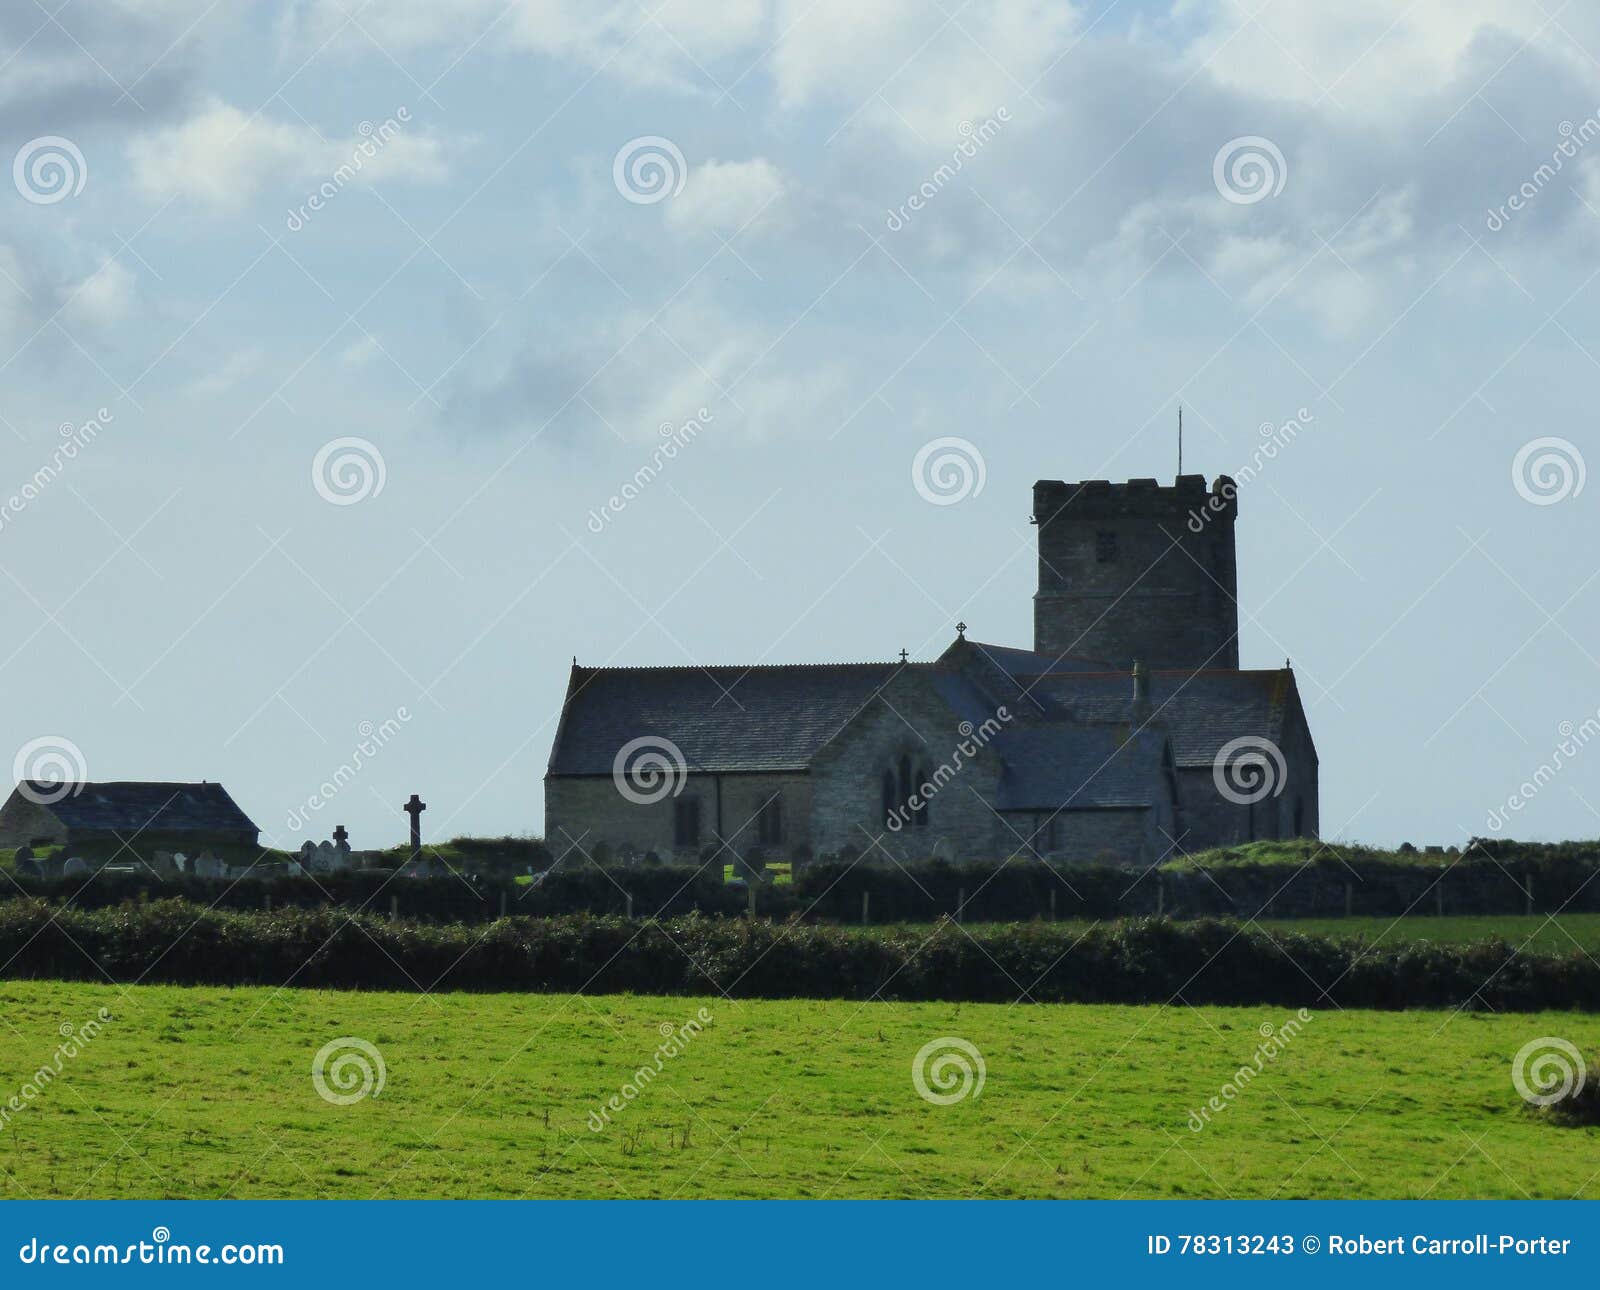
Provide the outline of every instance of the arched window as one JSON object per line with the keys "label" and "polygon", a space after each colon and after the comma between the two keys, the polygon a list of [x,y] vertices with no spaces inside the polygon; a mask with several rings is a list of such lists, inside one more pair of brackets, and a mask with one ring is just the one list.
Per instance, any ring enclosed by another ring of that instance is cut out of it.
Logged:
{"label": "arched window", "polygon": [[911,775],[911,764],[908,756],[902,755],[899,761],[899,801],[902,805],[907,802],[912,792]]}
{"label": "arched window", "polygon": [[918,804],[913,813],[914,824],[918,827],[926,828],[929,822],[929,812],[928,803],[925,795],[930,784],[929,773],[925,765],[919,767],[915,789],[918,795]]}
{"label": "arched window", "polygon": [[894,820],[896,807],[898,801],[897,796],[895,774],[890,770],[884,770],[881,783],[883,820],[886,827]]}

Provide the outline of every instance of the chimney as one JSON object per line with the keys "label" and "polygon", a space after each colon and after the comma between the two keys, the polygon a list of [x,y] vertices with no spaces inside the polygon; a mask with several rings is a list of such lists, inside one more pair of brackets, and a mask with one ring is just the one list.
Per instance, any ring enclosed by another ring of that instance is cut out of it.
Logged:
{"label": "chimney", "polygon": [[1148,668],[1142,660],[1135,659],[1133,665],[1133,699],[1130,718],[1132,726],[1139,728],[1147,724],[1151,717]]}

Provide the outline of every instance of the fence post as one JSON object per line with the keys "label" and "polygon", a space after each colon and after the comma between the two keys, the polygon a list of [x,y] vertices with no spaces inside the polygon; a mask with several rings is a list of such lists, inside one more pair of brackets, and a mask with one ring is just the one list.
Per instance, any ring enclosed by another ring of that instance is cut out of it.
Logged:
{"label": "fence post", "polygon": [[1158,871],[1156,882],[1156,917],[1164,916],[1165,906],[1165,885],[1163,875]]}
{"label": "fence post", "polygon": [[398,903],[398,896],[392,893],[390,905],[390,917],[391,921],[397,921],[399,916]]}
{"label": "fence post", "polygon": [[1353,908],[1353,884],[1347,879],[1345,883],[1344,915],[1347,919],[1352,916]]}
{"label": "fence post", "polygon": [[1532,915],[1534,911],[1534,891],[1533,876],[1531,872],[1526,874],[1525,888],[1526,894],[1525,911],[1528,915]]}
{"label": "fence post", "polygon": [[1052,887],[1049,891],[1049,921],[1054,922],[1056,919],[1056,890]]}
{"label": "fence post", "polygon": [[634,898],[631,892],[625,892],[626,912],[625,916],[629,920],[633,919]]}
{"label": "fence post", "polygon": [[270,892],[269,892],[264,895],[264,910],[270,913],[272,908],[272,898]]}
{"label": "fence post", "polygon": [[958,895],[956,913],[956,920],[958,924],[963,921],[966,896],[965,888],[959,888]]}
{"label": "fence post", "polygon": [[499,904],[499,917],[503,919],[507,917],[508,907],[508,895],[506,890],[502,889],[500,893]]}
{"label": "fence post", "polygon": [[747,888],[747,917],[753,920],[755,916],[756,908],[756,891],[754,883],[754,878],[752,878]]}
{"label": "fence post", "polygon": [[870,892],[863,889],[861,904],[861,921],[864,925],[868,923],[869,919],[869,914]]}

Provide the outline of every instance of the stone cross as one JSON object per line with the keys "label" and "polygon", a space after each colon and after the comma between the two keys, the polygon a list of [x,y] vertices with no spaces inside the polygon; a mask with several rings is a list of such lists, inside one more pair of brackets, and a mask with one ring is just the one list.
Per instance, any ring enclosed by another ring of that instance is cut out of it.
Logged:
{"label": "stone cross", "polygon": [[967,629],[967,625],[963,620],[957,623],[958,636],[962,639],[964,639],[964,634]]}
{"label": "stone cross", "polygon": [[346,844],[348,840],[348,832],[343,824],[338,824],[333,832],[332,837],[333,840],[340,850],[347,850]]}
{"label": "stone cross", "polygon": [[403,808],[410,817],[410,835],[411,859],[414,863],[420,860],[421,847],[420,818],[421,812],[427,809],[425,805],[414,792]]}

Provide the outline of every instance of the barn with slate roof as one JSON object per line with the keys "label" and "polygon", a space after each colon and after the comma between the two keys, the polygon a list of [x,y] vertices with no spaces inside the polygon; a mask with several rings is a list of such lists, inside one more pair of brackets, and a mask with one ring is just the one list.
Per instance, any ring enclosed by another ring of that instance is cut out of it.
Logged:
{"label": "barn with slate roof", "polygon": [[1013,856],[1150,865],[1173,854],[1261,838],[1317,835],[1317,757],[1292,669],[1242,670],[1237,666],[1233,482],[1182,475],[1171,488],[1146,480],[1035,485],[1041,567],[1033,649],[984,644],[959,635],[937,660],[739,667],[584,668],[574,662],[545,780],[547,841],[558,856],[795,860],[844,855],[888,864],[934,857],[999,862]]}
{"label": "barn with slate roof", "polygon": [[28,780],[20,783],[0,809],[0,847],[63,845],[69,848],[92,843],[126,843],[137,837],[144,844],[165,841],[195,847],[209,843],[256,846],[260,832],[219,783],[132,782],[70,783]]}

